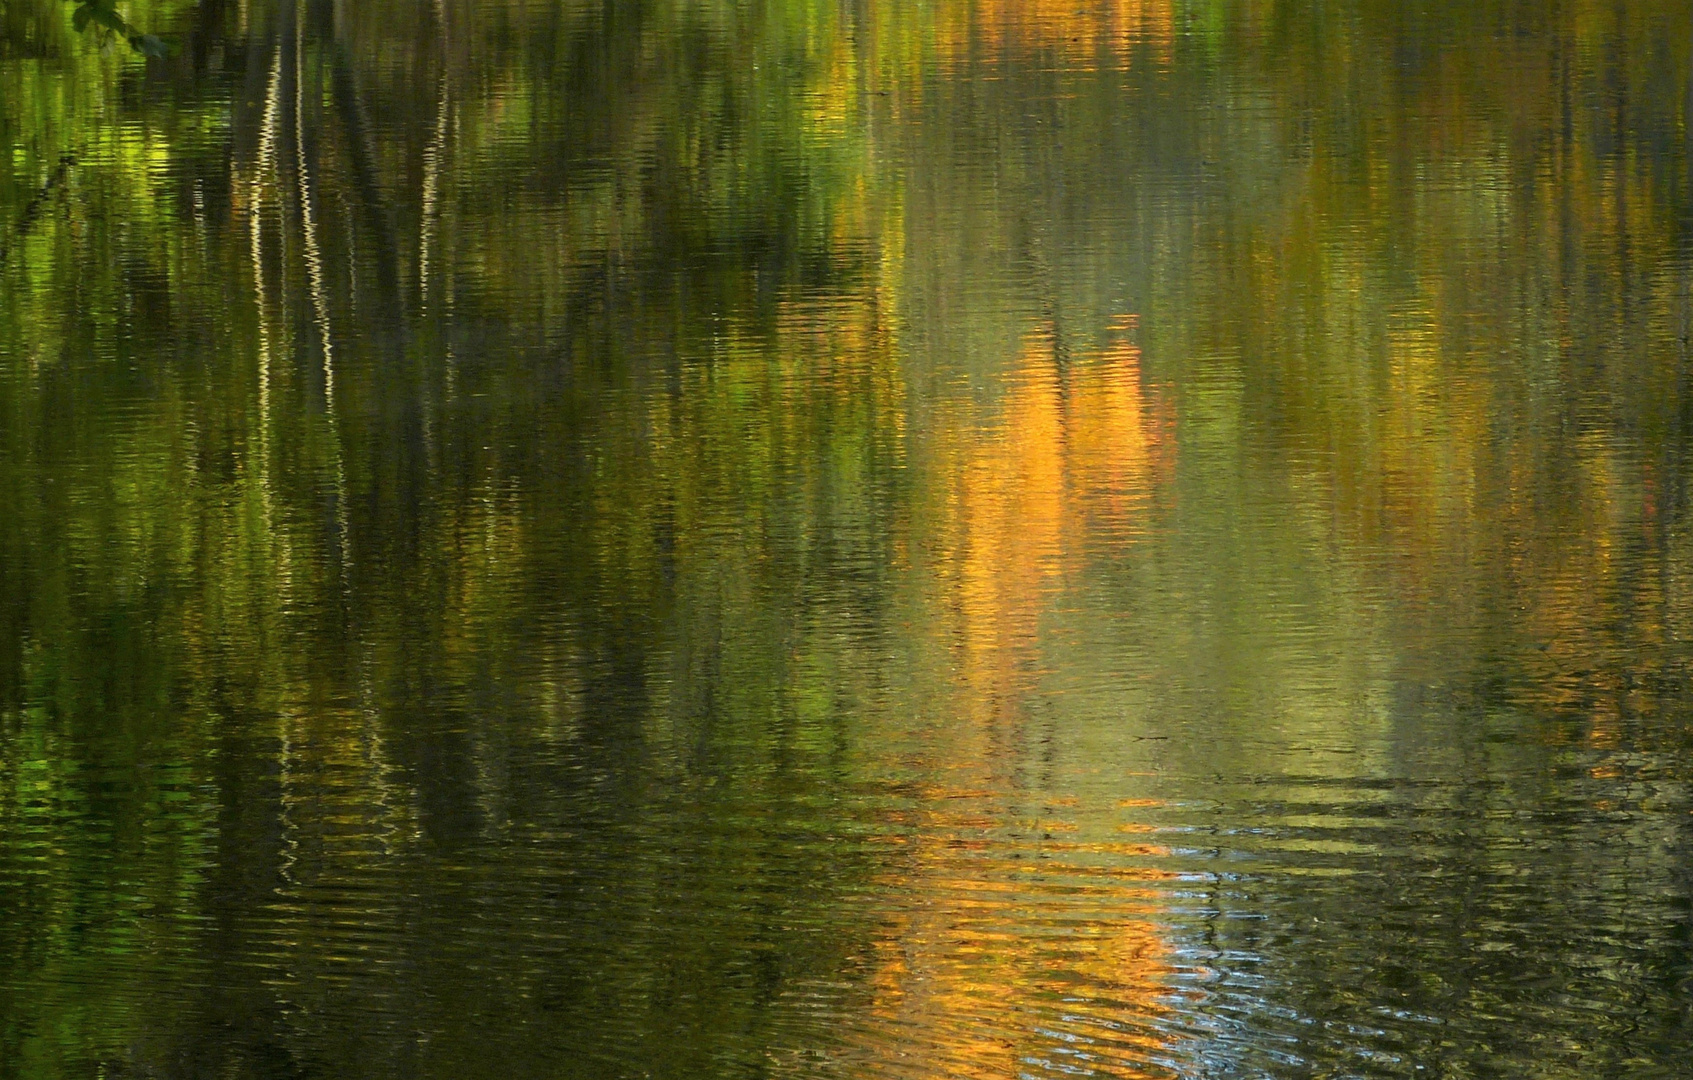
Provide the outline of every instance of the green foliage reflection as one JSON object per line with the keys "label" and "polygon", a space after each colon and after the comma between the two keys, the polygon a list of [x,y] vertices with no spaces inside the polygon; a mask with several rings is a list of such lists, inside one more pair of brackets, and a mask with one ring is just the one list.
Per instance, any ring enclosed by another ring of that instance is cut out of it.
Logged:
{"label": "green foliage reflection", "polygon": [[136,52],[145,56],[160,58],[168,56],[170,49],[166,42],[151,34],[143,33],[124,19],[115,9],[115,0],[67,0],[76,4],[72,17],[72,25],[80,33],[87,33],[91,28],[113,34],[127,43]]}

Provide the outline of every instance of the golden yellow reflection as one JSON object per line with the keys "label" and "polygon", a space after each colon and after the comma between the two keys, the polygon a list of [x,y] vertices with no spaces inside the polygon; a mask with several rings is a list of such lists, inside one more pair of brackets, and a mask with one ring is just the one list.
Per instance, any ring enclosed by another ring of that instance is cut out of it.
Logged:
{"label": "golden yellow reflection", "polygon": [[[1157,854],[1151,845],[1048,840],[1055,823],[1039,822],[1038,842],[997,838],[993,817],[964,811],[927,813],[918,826],[901,873],[883,886],[905,899],[876,942],[864,1052],[878,1074],[995,1079],[1083,1065],[1095,1075],[1127,1077],[1162,1074],[1149,1062],[1167,1048],[1162,1025],[1170,988],[1171,954],[1157,927],[1159,871],[1121,865],[1123,856]],[[944,807],[968,792],[926,792],[925,805]]]}
{"label": "golden yellow reflection", "polygon": [[1055,52],[1073,67],[1105,56],[1126,65],[1131,50],[1143,42],[1152,46],[1160,62],[1164,61],[1175,23],[1171,0],[1092,0],[1080,4],[1071,0],[981,0],[973,4],[951,5],[940,17],[946,25],[940,36],[943,56],[961,58],[977,47],[996,53],[1047,50]]}
{"label": "golden yellow reflection", "polygon": [[1041,667],[1037,642],[1040,622],[1057,590],[1080,571],[1088,543],[1127,542],[1143,529],[1152,496],[1173,464],[1173,442],[1168,439],[1168,406],[1150,400],[1144,385],[1132,316],[1111,322],[1104,346],[1063,360],[1053,328],[1044,325],[1029,333],[1007,380],[1007,392],[996,419],[983,427],[954,422],[938,439],[936,490],[951,492],[938,546],[951,555],[942,565],[953,586],[950,627],[962,674],[961,714],[970,718],[969,730],[987,731],[1000,719],[1014,718]]}
{"label": "golden yellow reflection", "polygon": [[[1051,325],[1030,330],[1008,376],[1006,395],[986,424],[955,416],[942,426],[933,454],[935,482],[949,494],[937,533],[944,625],[956,657],[947,730],[938,736],[957,784],[925,791],[905,838],[905,856],[884,887],[901,901],[876,942],[864,1054],[877,1074],[995,1078],[1081,1067],[1109,1077],[1161,1074],[1150,1062],[1166,1044],[1161,1024],[1171,969],[1169,950],[1157,927],[1162,872],[1133,863],[1165,854],[1157,845],[1130,839],[1090,839],[1084,825],[1064,819],[1075,799],[1050,799],[1041,821],[1021,821],[1003,805],[1005,783],[1042,669],[1040,625],[1061,590],[1083,570],[1087,536],[1130,539],[1143,527],[1151,496],[1171,466],[1163,407],[1145,390],[1130,317],[1112,321],[1103,345],[1066,359]],[[1146,827],[1129,822],[1117,832],[1140,833]]]}

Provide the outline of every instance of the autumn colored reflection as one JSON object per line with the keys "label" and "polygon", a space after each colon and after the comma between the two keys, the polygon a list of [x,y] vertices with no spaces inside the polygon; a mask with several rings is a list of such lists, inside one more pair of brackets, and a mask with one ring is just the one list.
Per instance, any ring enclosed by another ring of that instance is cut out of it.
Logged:
{"label": "autumn colored reflection", "polygon": [[984,2],[949,5],[943,16],[943,57],[955,63],[978,51],[989,56],[1022,55],[1042,50],[1070,66],[1104,62],[1127,66],[1136,50],[1150,46],[1157,61],[1167,63],[1177,7],[1171,0],[1091,0],[1084,2],[988,0]]}
{"label": "autumn colored reflection", "polygon": [[[1168,1071],[1149,1064],[1172,1053],[1170,1039],[1159,1029],[1173,991],[1167,945],[1155,923],[1162,904],[1161,873],[1111,866],[1120,845],[1075,842],[1061,806],[1033,823],[1022,840],[1009,839],[999,815],[941,811],[915,823],[914,836],[901,851],[902,871],[881,884],[903,900],[878,932],[863,1048],[848,1052],[868,1075],[896,1077],[956,1076],[983,1080],[1010,1075],[1061,1075],[1076,1068],[1111,1077],[1167,1076]],[[981,791],[925,791],[923,800],[944,807],[985,803]],[[1159,854],[1137,847],[1134,854]]]}
{"label": "autumn colored reflection", "polygon": [[933,432],[931,491],[944,493],[945,513],[935,528],[936,571],[949,585],[942,602],[949,610],[963,682],[969,689],[959,703],[968,729],[990,734],[1001,722],[1013,723],[1044,667],[1038,647],[1041,619],[1064,585],[1075,582],[1092,544],[1123,545],[1147,528],[1154,488],[1168,482],[1174,463],[1169,411],[1145,385],[1133,339],[1134,318],[1112,318],[1103,347],[1066,355],[1051,325],[1031,329],[1005,376],[1005,396],[984,424],[962,412],[947,419]]}
{"label": "autumn colored reflection", "polygon": [[1033,327],[1006,375],[1004,396],[979,423],[963,410],[931,432],[929,488],[946,493],[933,542],[937,629],[945,628],[958,671],[935,747],[936,763],[962,787],[926,789],[900,837],[898,869],[880,882],[900,902],[877,931],[865,1045],[853,1054],[873,1075],[989,1077],[1059,1074],[1076,1067],[1104,1076],[1167,1075],[1148,1063],[1171,1052],[1158,1025],[1174,988],[1158,921],[1165,871],[1119,862],[1167,856],[1159,846],[1083,839],[1063,800],[1028,819],[1000,797],[1051,659],[1043,654],[1041,622],[1085,570],[1090,540],[1126,545],[1147,529],[1154,487],[1167,482],[1174,463],[1156,393],[1144,386],[1132,316],[1110,320],[1103,346],[1065,355],[1051,324]]}
{"label": "autumn colored reflection", "polygon": [[743,0],[115,0],[127,19],[182,44],[166,59],[101,49],[59,0],[16,0],[0,12],[0,1078],[769,1078],[1684,1076],[1693,852],[1693,184],[1689,184],[1693,59],[1686,0],[1289,3]]}

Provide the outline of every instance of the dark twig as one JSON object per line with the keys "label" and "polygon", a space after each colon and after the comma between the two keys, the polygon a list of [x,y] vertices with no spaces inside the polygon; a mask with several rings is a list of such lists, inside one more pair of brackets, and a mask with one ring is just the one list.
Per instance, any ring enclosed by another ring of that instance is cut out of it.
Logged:
{"label": "dark twig", "polygon": [[37,193],[25,207],[9,237],[0,236],[0,264],[4,264],[10,252],[12,244],[23,239],[38,218],[47,200],[58,186],[62,183],[76,162],[75,154],[67,153],[61,156],[58,166]]}

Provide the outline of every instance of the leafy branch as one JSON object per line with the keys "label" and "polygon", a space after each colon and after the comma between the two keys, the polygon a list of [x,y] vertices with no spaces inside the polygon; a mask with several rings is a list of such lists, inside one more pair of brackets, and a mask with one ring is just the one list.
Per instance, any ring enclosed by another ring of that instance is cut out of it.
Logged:
{"label": "leafy branch", "polygon": [[87,32],[90,27],[97,27],[106,32],[121,36],[136,52],[149,57],[164,57],[169,55],[171,50],[168,43],[156,36],[143,33],[124,19],[113,7],[115,0],[74,0],[76,8],[72,16],[73,27],[79,32]]}

